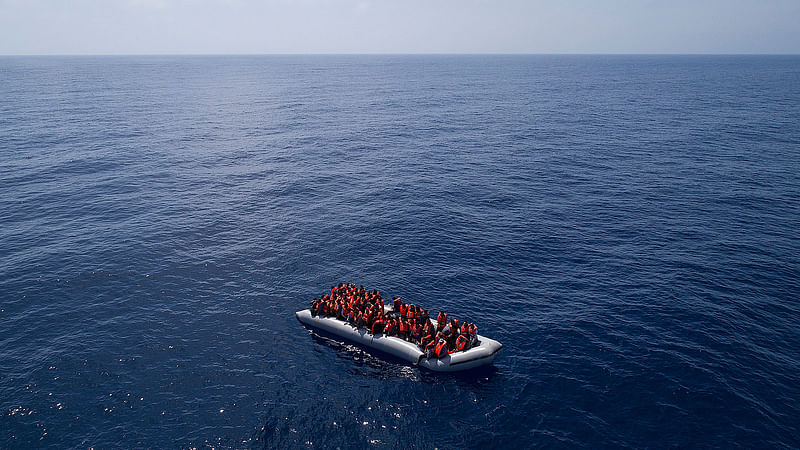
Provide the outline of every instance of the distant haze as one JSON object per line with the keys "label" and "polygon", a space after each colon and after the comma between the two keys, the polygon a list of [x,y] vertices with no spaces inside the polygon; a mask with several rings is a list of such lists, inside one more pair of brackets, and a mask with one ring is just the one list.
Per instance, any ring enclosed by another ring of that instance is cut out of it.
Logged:
{"label": "distant haze", "polygon": [[0,54],[251,54],[274,53],[800,53],[800,0],[669,0],[661,1],[529,0],[262,0],[0,0]]}

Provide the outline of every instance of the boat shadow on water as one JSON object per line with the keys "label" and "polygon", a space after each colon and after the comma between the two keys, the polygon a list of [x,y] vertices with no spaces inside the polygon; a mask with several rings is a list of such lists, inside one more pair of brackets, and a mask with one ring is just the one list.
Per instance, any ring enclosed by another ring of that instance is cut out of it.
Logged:
{"label": "boat shadow on water", "polygon": [[493,365],[483,366],[461,372],[436,372],[412,365],[406,361],[390,354],[349,341],[345,341],[333,334],[317,329],[310,329],[306,328],[315,343],[333,349],[338,357],[352,362],[352,369],[346,369],[348,373],[384,380],[402,378],[434,384],[457,380],[467,385],[482,385],[500,375],[498,368]]}

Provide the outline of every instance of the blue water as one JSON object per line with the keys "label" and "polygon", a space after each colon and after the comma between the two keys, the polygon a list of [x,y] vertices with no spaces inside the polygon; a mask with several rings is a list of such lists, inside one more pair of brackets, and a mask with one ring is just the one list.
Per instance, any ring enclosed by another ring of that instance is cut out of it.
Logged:
{"label": "blue water", "polygon": [[[362,448],[694,447],[793,448],[800,443],[800,56],[271,56],[261,57],[0,57],[0,447],[145,447]],[[456,375],[434,374],[306,330],[293,316],[313,297],[340,281],[352,282],[478,323],[481,333],[504,343],[504,351],[491,369]]]}

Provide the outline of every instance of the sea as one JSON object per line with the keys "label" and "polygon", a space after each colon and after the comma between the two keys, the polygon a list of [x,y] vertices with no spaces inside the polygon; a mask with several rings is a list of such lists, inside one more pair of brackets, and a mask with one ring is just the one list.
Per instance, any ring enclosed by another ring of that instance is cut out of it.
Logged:
{"label": "sea", "polygon": [[[718,55],[276,55],[272,56],[184,56],[0,57],[0,448],[320,448],[324,449],[603,448],[800,448],[800,56]],[[456,374],[435,373],[303,327],[294,314],[339,282],[351,282],[478,325],[480,334],[502,342],[503,350],[492,366]]]}

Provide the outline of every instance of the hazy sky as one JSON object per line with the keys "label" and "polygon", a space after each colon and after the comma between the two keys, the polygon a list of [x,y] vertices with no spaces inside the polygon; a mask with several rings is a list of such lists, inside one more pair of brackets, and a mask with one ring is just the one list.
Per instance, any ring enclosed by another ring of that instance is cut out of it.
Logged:
{"label": "hazy sky", "polygon": [[493,0],[93,0],[0,0],[0,54],[111,54],[328,53],[800,53],[800,0]]}

